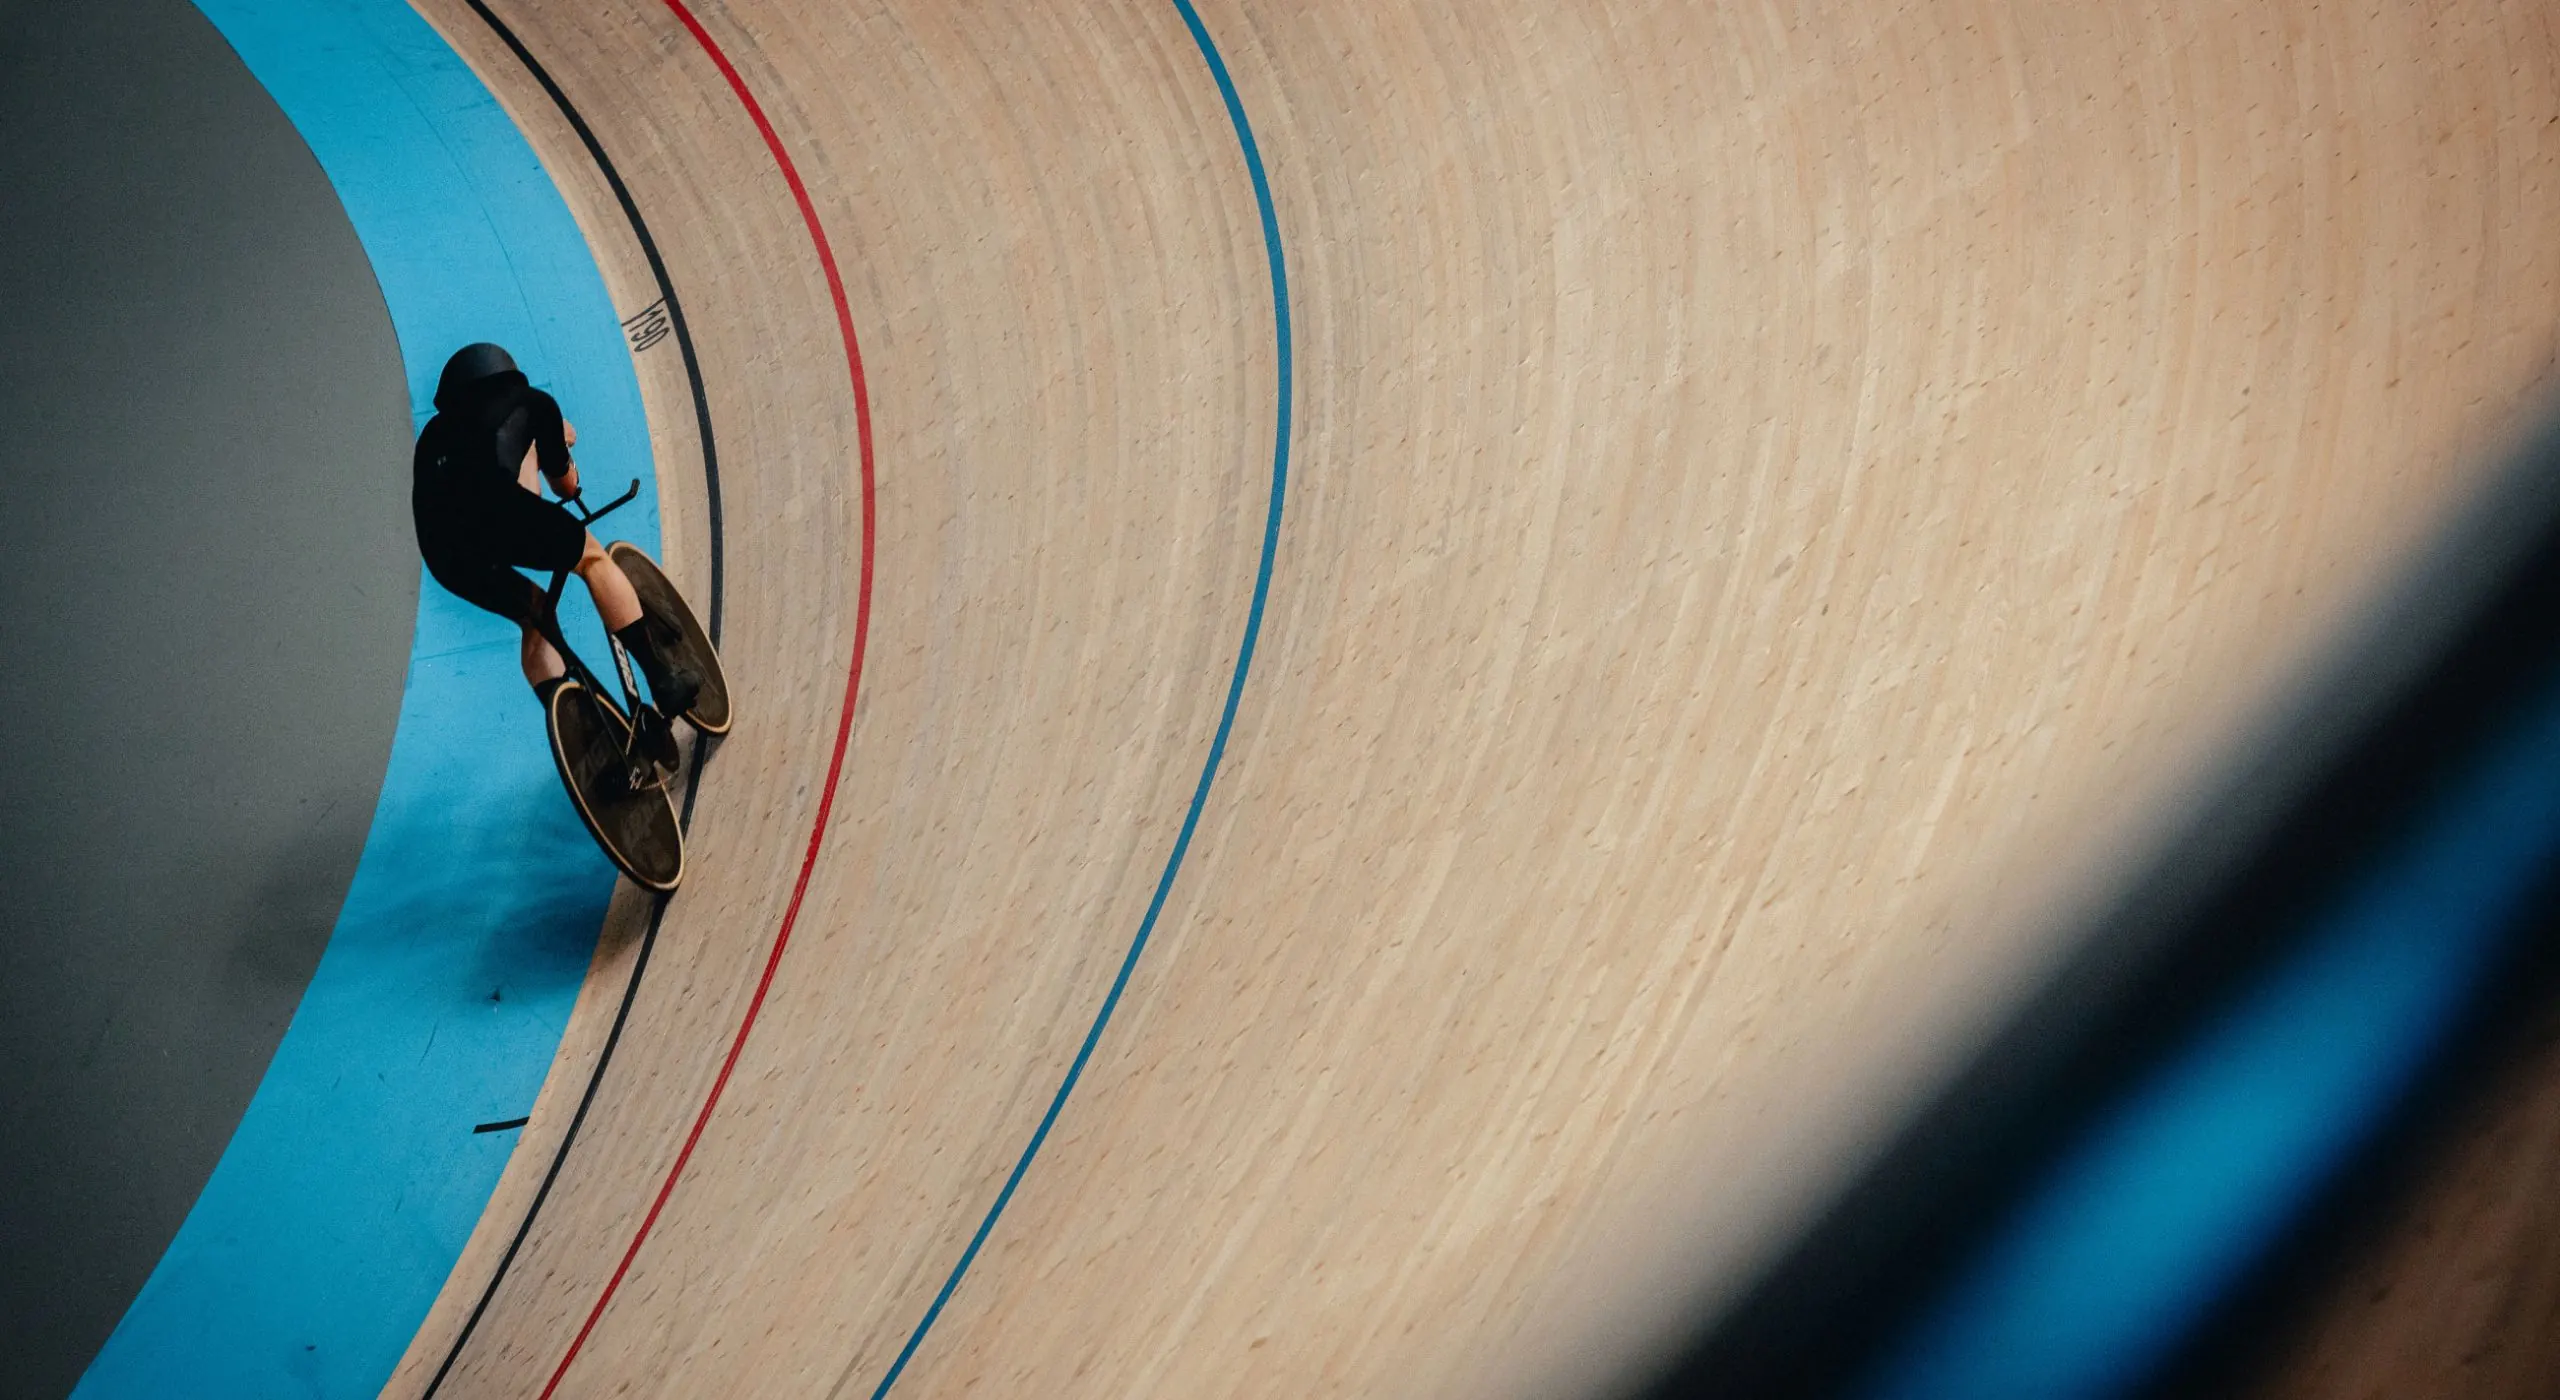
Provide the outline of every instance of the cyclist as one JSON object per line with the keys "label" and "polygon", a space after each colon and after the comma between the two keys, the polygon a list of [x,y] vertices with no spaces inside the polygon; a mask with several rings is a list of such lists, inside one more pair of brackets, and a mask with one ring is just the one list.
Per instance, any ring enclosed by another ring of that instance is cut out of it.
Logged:
{"label": "cyclist", "polygon": [[[646,618],[630,580],[590,532],[560,503],[580,496],[579,474],[569,452],[576,435],[552,396],[532,386],[505,349],[483,341],[459,349],[442,369],[434,400],[436,413],[421,431],[414,454],[413,512],[420,551],[432,576],[450,593],[520,625],[522,671],[543,701],[567,674],[564,660],[542,633],[548,608],[545,591],[515,569],[574,570],[585,583],[607,628],[640,666],[657,712],[670,719],[692,708],[702,681],[683,664],[674,630]],[[557,501],[542,498],[536,473],[549,483]]]}

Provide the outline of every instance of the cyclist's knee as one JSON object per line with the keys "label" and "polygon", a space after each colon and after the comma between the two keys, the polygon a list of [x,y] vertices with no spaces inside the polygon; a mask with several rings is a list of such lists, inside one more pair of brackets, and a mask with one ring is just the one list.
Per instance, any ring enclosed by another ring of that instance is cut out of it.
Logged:
{"label": "cyclist's knee", "polygon": [[578,567],[579,571],[583,572],[600,564],[610,562],[609,556],[600,541],[590,531],[585,536],[583,551]]}

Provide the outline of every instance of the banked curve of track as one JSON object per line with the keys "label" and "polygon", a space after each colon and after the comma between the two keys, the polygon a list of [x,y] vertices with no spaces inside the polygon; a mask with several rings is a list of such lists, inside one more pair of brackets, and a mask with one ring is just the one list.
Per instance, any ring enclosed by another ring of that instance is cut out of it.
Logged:
{"label": "banked curve of track", "polygon": [[[507,9],[624,162],[696,310],[737,543],[727,649],[771,690],[701,796],[706,881],[678,901],[581,1144],[446,1392],[520,1394],[595,1320],[560,1393],[858,1395],[898,1363],[897,1394],[1503,1394],[1545,1358],[1602,1353],[1785,1212],[2043,949],[2025,900],[2140,816],[2466,481],[2469,455],[2549,373],[2560,285],[2538,229],[2560,218],[2560,64],[2535,6],[2468,2],[2422,18],[2283,1],[2246,13],[2171,6],[1767,9],[1194,0],[1265,149],[1295,344],[1289,500],[1252,677],[1183,867],[1103,1037],[1091,1039],[1222,723],[1207,676],[1232,666],[1273,445],[1268,266],[1228,115],[1166,0],[1039,8],[753,0],[695,11],[758,98],[840,248],[881,411],[881,595],[861,723],[795,939],[712,1119],[696,1117],[801,861],[816,777],[838,685],[812,662],[849,613],[851,441],[828,295],[753,124],[661,4]],[[687,1173],[602,1315],[590,1311],[697,1122]],[[1022,1154],[1091,1042],[1031,1171]]]}

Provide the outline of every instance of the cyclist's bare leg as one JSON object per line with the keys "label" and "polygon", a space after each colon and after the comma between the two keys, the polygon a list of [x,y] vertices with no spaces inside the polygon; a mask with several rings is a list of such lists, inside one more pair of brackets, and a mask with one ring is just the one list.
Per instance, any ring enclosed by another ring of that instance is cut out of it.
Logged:
{"label": "cyclist's bare leg", "polygon": [[548,682],[560,679],[566,675],[565,661],[536,628],[524,626],[519,659],[528,683],[538,690]]}
{"label": "cyclist's bare leg", "polygon": [[575,569],[589,589],[607,630],[617,632],[642,619],[643,611],[635,590],[624,573],[590,532],[586,538],[584,552]]}

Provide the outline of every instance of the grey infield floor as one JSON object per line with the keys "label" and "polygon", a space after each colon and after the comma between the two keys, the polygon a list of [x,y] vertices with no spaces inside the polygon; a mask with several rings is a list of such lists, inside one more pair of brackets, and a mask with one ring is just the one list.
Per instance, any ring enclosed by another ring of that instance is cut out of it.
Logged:
{"label": "grey infield floor", "polygon": [[406,520],[408,413],[393,329],[353,230],[301,139],[208,22],[183,0],[51,6],[0,0],[0,717],[9,750],[0,836],[0,1317],[0,1397],[65,1395],[146,1277],[221,1154],[318,960],[361,847],[390,745],[413,622],[418,574]]}

